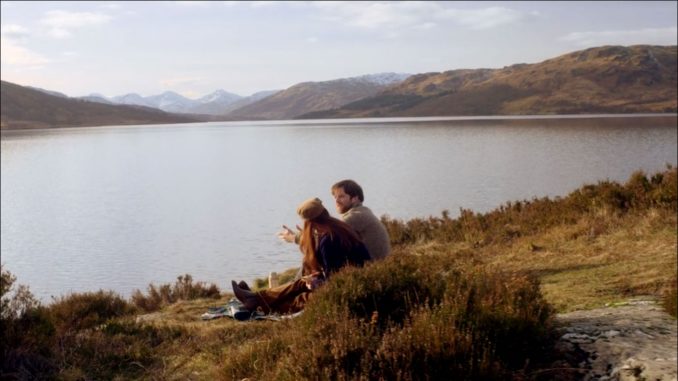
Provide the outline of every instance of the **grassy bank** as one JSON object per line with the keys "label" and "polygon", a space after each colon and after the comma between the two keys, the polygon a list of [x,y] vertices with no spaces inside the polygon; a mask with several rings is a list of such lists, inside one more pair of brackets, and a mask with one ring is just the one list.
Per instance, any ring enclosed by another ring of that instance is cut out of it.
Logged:
{"label": "grassy bank", "polygon": [[208,307],[221,304],[231,297],[212,286],[195,282],[188,276],[179,277],[174,285],[151,286],[128,300],[106,291],[66,296],[45,307],[37,304],[26,287],[20,288],[4,268],[2,280],[3,379],[55,378],[64,380],[99,379],[227,380],[254,379],[436,379],[513,380],[539,379],[540,370],[552,361],[553,313],[603,306],[637,296],[658,298],[676,315],[677,182],[675,167],[651,176],[636,172],[625,184],[606,182],[586,186],[562,198],[512,202],[484,215],[463,209],[459,218],[452,218],[445,211],[441,216],[405,221],[383,218],[393,241],[394,253],[389,259],[360,269],[345,270],[315,294],[303,315],[293,321],[239,323],[226,319],[204,322],[198,318]]}

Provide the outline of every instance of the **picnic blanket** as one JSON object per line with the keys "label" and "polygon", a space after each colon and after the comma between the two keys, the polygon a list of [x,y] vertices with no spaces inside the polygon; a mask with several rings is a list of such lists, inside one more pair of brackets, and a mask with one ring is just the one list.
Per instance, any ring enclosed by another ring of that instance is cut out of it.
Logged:
{"label": "picnic blanket", "polygon": [[224,306],[209,307],[207,312],[203,313],[200,318],[203,320],[210,320],[225,317],[240,321],[265,320],[279,321],[294,318],[301,315],[303,311],[292,314],[287,314],[283,315],[275,313],[267,314],[261,311],[255,311],[251,312],[244,308],[244,306],[240,301],[235,298],[231,298]]}

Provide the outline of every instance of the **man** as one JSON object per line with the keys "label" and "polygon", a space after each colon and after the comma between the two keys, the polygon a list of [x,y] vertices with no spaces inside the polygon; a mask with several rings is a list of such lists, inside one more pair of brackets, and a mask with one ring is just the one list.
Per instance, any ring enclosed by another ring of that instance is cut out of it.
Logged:
{"label": "man", "polygon": [[[386,229],[379,219],[374,215],[370,209],[362,205],[364,198],[363,190],[354,180],[342,180],[333,185],[331,189],[332,194],[335,200],[335,206],[337,211],[340,215],[342,220],[353,228],[364,242],[367,248],[371,258],[376,260],[384,258],[390,254],[390,240]],[[280,238],[288,242],[298,242],[298,235],[294,233],[291,229],[283,225],[284,230],[277,234]]]}

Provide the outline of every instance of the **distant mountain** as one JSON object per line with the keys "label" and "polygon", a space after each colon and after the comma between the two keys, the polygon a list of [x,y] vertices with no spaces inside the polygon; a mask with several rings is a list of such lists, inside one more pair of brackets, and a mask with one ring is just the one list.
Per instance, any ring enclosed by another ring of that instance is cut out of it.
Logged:
{"label": "distant mountain", "polygon": [[63,98],[68,98],[68,96],[62,93],[55,91],[48,90],[36,87],[28,86],[26,86],[27,88],[41,92],[47,94]]}
{"label": "distant mountain", "polygon": [[[147,97],[134,93],[110,98],[95,94],[76,99],[57,92],[2,82],[2,128],[17,128],[144,123],[174,123],[194,121],[314,118],[485,115],[498,115],[678,112],[677,46],[638,45],[629,47],[617,46],[596,47],[567,54],[535,64],[517,64],[499,69],[465,69],[415,75],[391,73],[373,74],[321,82],[303,82],[284,90],[260,92],[245,98],[220,89],[199,99],[190,99],[171,91]],[[168,113],[161,110],[168,110],[182,115]]]}
{"label": "distant mountain", "polygon": [[191,113],[191,109],[199,102],[185,97],[173,91],[166,91],[161,94],[147,97],[143,99],[151,105],[151,106],[167,112],[178,113]]}
{"label": "distant mountain", "polygon": [[490,115],[613,113],[678,112],[677,46],[657,46],[639,45],[630,47],[616,46],[607,46],[588,49],[567,54],[535,64],[518,64],[500,69],[478,69],[454,70],[441,73],[418,74],[373,96],[356,101],[334,109],[304,114],[301,118],[326,118],[349,117]]}
{"label": "distant mountain", "polygon": [[300,83],[254,103],[237,109],[227,114],[228,117],[236,119],[290,119],[310,112],[340,107],[351,102],[374,95],[390,86],[400,82],[409,76],[408,74],[382,73],[383,74],[367,75],[321,82],[308,82]]}
{"label": "distant mountain", "polygon": [[116,104],[129,105],[135,105],[148,107],[157,108],[154,103],[150,101],[138,94],[134,93],[131,93],[111,98],[111,101]]}
{"label": "distant mountain", "polygon": [[218,115],[226,113],[231,105],[245,99],[245,97],[222,90],[216,90],[216,91],[198,99],[196,105],[191,108],[191,112],[198,114]]}
{"label": "distant mountain", "polygon": [[1,81],[0,94],[0,128],[5,129],[45,128],[58,127],[117,125],[198,122],[196,118],[167,113],[159,110],[136,106],[120,105],[111,105],[72,98],[51,95],[45,92],[4,81]]}
{"label": "distant mountain", "polygon": [[239,100],[243,98],[242,96],[228,92],[224,90],[220,89],[215,91],[212,93],[202,97],[197,100],[198,103],[204,104],[208,104],[212,103],[217,102],[224,104],[230,104]]}
{"label": "distant mountain", "polygon": [[226,115],[231,112],[235,110],[246,106],[268,97],[277,93],[282,90],[268,90],[266,91],[261,91],[253,94],[247,97],[242,98],[232,103],[225,106],[219,113],[221,115]]}
{"label": "distant mountain", "polygon": [[405,80],[411,76],[411,74],[398,73],[394,73],[386,73],[370,74],[352,78],[351,79],[359,81],[364,81],[378,85],[389,86],[403,82]]}
{"label": "distant mountain", "polygon": [[189,114],[219,115],[228,111],[229,105],[242,99],[244,97],[222,90],[217,90],[212,93],[196,100],[185,97],[173,91],[168,91],[161,94],[143,97],[135,93],[128,94],[111,98],[112,102],[118,104],[126,104],[143,106],[156,108],[167,112]]}
{"label": "distant mountain", "polygon": [[110,100],[108,99],[104,96],[100,94],[94,93],[91,94],[86,96],[77,97],[77,99],[85,100],[86,101],[99,103],[108,104],[115,104]]}

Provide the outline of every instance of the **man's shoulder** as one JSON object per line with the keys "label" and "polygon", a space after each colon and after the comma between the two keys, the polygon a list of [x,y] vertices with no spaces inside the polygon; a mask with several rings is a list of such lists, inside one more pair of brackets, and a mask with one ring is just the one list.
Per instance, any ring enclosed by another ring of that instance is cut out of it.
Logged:
{"label": "man's shoulder", "polygon": [[374,215],[372,211],[367,207],[363,205],[359,205],[353,207],[346,212],[346,213],[342,215],[345,219],[350,218],[373,217],[374,217]]}
{"label": "man's shoulder", "polygon": [[368,226],[375,224],[379,220],[368,207],[360,205],[352,208],[344,214],[342,216],[342,220],[352,226],[354,229],[361,230]]}

